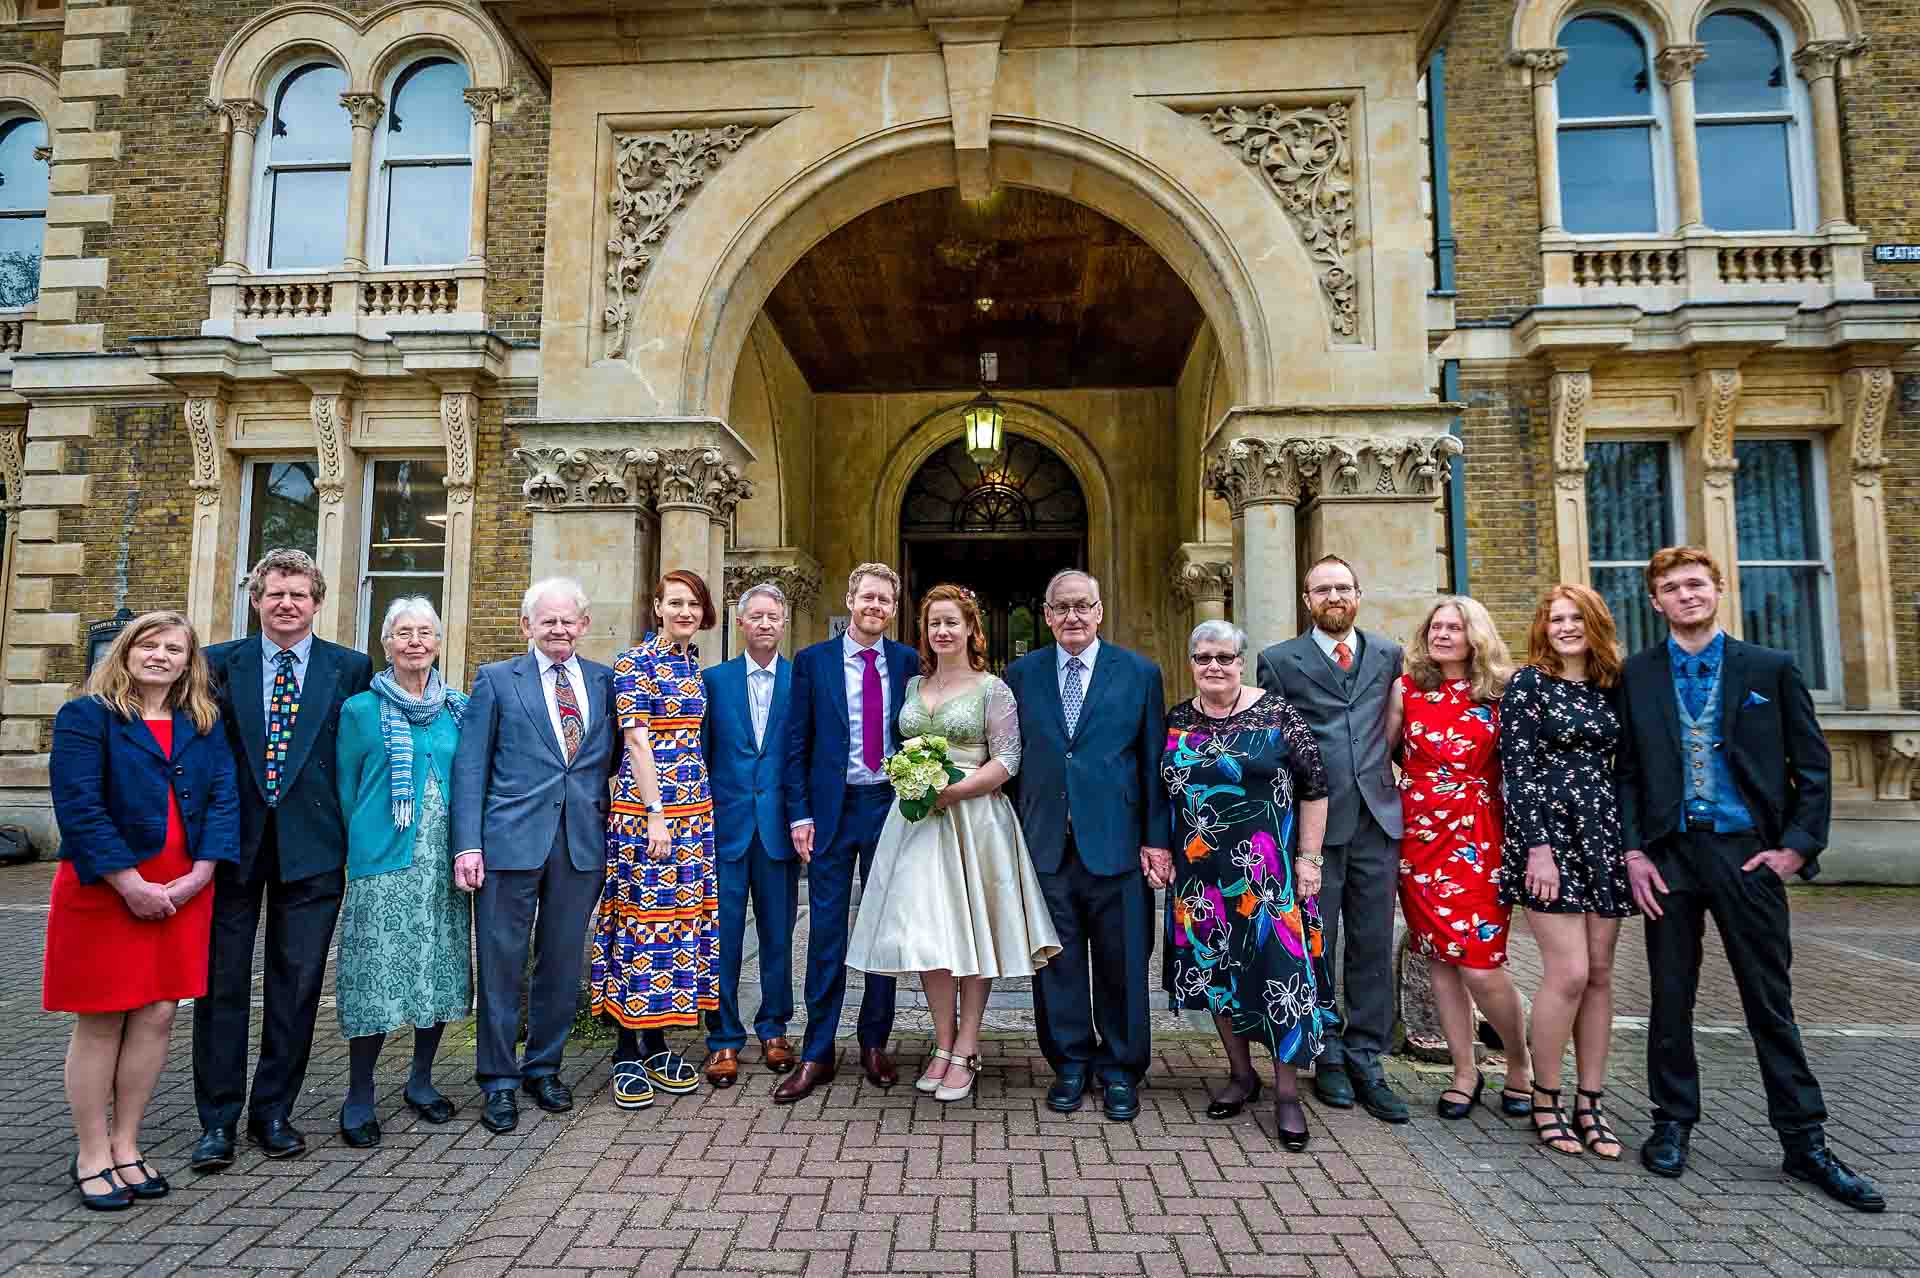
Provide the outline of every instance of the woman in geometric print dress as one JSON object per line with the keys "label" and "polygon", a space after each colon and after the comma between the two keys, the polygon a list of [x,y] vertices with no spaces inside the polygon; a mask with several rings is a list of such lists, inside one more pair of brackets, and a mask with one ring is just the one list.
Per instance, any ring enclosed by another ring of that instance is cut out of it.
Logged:
{"label": "woman in geometric print dress", "polygon": [[614,664],[615,711],[626,744],[619,771],[611,782],[612,800],[606,844],[608,871],[595,919],[590,977],[592,1011],[610,1016],[620,1028],[613,1072],[613,1095],[618,1107],[633,1109],[653,1104],[656,1089],[677,1095],[698,1088],[694,1067],[666,1045],[665,1030],[699,1026],[706,1012],[716,1011],[717,901],[711,792],[700,740],[706,699],[693,635],[715,625],[716,615],[707,586],[697,574],[682,570],[666,574],[656,586],[654,607],[661,629],[619,655]]}
{"label": "woman in geometric print dress", "polygon": [[1441,1118],[1469,1117],[1486,1086],[1476,1064],[1472,1006],[1477,1004],[1503,1040],[1509,1063],[1500,1111],[1521,1118],[1531,1110],[1531,1081],[1521,1005],[1507,968],[1510,908],[1500,902],[1501,818],[1498,757],[1499,701],[1511,669],[1508,652],[1484,607],[1468,597],[1449,597],[1434,605],[1406,648],[1405,671],[1389,704],[1387,731],[1403,752],[1400,782],[1404,824],[1399,872],[1399,899],[1414,951],[1428,958],[1435,1003],[1453,1062],[1454,1078],[1435,1106]]}
{"label": "woman in geometric print dress", "polygon": [[[1536,1066],[1535,1092],[1549,1102],[1535,1107],[1537,1135],[1553,1151],[1576,1156],[1584,1148],[1605,1159],[1619,1159],[1622,1149],[1601,1111],[1612,1015],[1611,970],[1622,918],[1635,912],[1626,874],[1615,759],[1622,729],[1613,699],[1622,666],[1612,616],[1599,594],[1582,585],[1558,585],[1541,598],[1530,630],[1528,664],[1514,674],[1502,699],[1500,749],[1506,801],[1501,902],[1528,907],[1530,931],[1542,954],[1543,977],[1532,1006],[1530,1049]],[[1560,1099],[1562,1054],[1572,1035],[1578,1069],[1574,1127],[1569,1129]]]}

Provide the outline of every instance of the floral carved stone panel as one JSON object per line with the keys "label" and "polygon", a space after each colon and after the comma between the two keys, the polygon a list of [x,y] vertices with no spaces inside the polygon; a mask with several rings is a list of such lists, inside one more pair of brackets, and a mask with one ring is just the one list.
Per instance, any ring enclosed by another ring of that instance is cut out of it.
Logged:
{"label": "floral carved stone panel", "polygon": [[626,353],[631,336],[632,308],[661,242],[707,176],[757,131],[751,126],[731,125],[714,128],[617,135],[613,186],[609,198],[611,216],[606,251],[606,304],[603,317],[607,338],[606,355],[613,359]]}
{"label": "floral carved stone panel", "polygon": [[1269,103],[1256,108],[1222,107],[1200,117],[1217,139],[1239,151],[1244,162],[1256,169],[1292,219],[1314,264],[1329,310],[1329,326],[1337,339],[1356,340],[1360,323],[1353,253],[1355,230],[1349,104],[1335,101],[1327,105],[1292,109]]}

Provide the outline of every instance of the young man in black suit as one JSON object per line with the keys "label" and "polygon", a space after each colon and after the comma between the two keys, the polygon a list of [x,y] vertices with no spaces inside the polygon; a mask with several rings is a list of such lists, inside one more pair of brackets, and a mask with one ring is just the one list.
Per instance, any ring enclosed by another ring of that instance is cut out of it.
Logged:
{"label": "young man in black suit", "polygon": [[1858,1211],[1879,1212],[1886,1205],[1878,1189],[1826,1149],[1824,1100],[1805,1055],[1791,1005],[1789,913],[1784,880],[1795,874],[1811,880],[1827,839],[1830,813],[1830,757],[1806,686],[1790,654],[1727,637],[1716,620],[1724,580],[1712,556],[1692,546],[1659,550],[1645,571],[1652,606],[1670,626],[1669,640],[1629,658],[1623,674],[1621,789],[1627,870],[1635,901],[1643,911],[1652,996],[1648,1052],[1649,1093],[1655,1105],[1653,1132],[1640,1154],[1647,1169],[1672,1179],[1685,1171],[1691,1126],[1700,1118],[1700,1087],[1693,1038],[1693,1012],[1706,916],[1712,914],[1728,954],[1765,1086],[1769,1116],[1785,1147],[1782,1169]]}

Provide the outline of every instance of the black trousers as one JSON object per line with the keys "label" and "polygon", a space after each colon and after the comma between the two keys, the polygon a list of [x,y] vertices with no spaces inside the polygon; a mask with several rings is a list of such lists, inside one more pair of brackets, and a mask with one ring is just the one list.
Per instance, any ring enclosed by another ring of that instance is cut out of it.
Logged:
{"label": "black trousers", "polygon": [[[215,872],[207,995],[194,1003],[193,1063],[196,1103],[203,1128],[237,1126],[244,1105],[251,1121],[289,1117],[300,1094],[309,1060],[328,952],[344,889],[344,868],[287,883],[280,880],[275,818],[270,813],[262,842],[250,864],[219,863]],[[254,948],[264,902],[266,919],[260,1054],[249,1099],[247,1076]]]}
{"label": "black trousers", "polygon": [[1085,1069],[1102,1082],[1138,1082],[1148,1067],[1150,1048],[1147,981],[1154,940],[1153,892],[1138,869],[1118,876],[1096,876],[1086,868],[1070,832],[1058,871],[1039,875],[1042,891],[1062,948],[1034,977],[1036,1028],[1042,1050],[1054,1070]]}
{"label": "black trousers", "polygon": [[1820,1088],[1808,1065],[1791,1004],[1789,912],[1784,884],[1769,868],[1740,869],[1762,845],[1758,835],[1687,832],[1663,841],[1648,854],[1669,888],[1661,919],[1647,919],[1645,935],[1652,992],[1648,1053],[1649,1094],[1655,1105],[1654,1119],[1693,1124],[1701,1118],[1700,1086],[1693,1034],[1693,1018],[1706,918],[1711,915],[1721,936],[1740,997],[1765,1088],[1770,1124],[1786,1139],[1818,1129],[1827,1117]]}

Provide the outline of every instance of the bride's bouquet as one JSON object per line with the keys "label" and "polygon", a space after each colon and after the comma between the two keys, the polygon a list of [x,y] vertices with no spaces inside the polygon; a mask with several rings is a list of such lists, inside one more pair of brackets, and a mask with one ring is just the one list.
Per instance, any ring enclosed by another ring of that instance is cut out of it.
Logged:
{"label": "bride's bouquet", "polygon": [[922,735],[904,741],[899,752],[886,759],[883,769],[895,788],[903,817],[912,823],[923,819],[932,811],[938,794],[950,784],[963,778],[964,773],[950,761],[948,741],[942,736]]}

